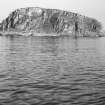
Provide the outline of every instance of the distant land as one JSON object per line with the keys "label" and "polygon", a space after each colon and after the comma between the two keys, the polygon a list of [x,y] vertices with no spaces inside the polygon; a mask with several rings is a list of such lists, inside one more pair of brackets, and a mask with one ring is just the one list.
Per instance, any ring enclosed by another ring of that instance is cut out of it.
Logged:
{"label": "distant land", "polygon": [[70,12],[56,9],[48,9],[37,7],[30,7],[28,8],[24,8],[18,9],[14,11],[5,19],[0,23],[0,34],[3,35],[9,35],[7,34],[13,35],[17,34],[21,35],[25,35],[42,36],[51,36],[56,35],[54,36],[66,35],[75,37],[97,37],[104,36],[101,31],[102,31],[102,27],[101,23],[97,20],[93,18],[91,18],[81,15],[77,13]]}

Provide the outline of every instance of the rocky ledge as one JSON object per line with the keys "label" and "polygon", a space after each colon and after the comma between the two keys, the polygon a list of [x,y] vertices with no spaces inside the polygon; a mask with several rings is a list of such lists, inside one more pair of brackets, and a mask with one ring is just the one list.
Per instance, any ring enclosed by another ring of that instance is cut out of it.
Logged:
{"label": "rocky ledge", "polygon": [[80,14],[69,12],[61,10],[53,9],[48,9],[36,7],[31,7],[29,8],[24,8],[18,9],[14,11],[4,20],[0,24],[0,33],[3,35],[11,34],[30,35],[46,35],[50,36],[55,35],[57,36],[61,35],[78,36],[93,36],[91,37],[98,36],[102,36],[102,34],[100,34],[102,27],[100,22],[99,22],[95,19],[80,15]]}

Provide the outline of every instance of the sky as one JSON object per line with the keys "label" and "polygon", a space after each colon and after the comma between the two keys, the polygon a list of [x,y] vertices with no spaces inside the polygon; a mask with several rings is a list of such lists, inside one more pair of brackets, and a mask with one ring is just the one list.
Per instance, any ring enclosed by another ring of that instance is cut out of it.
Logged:
{"label": "sky", "polygon": [[37,7],[50,8],[59,9],[66,10],[72,12],[79,13],[86,16],[95,18],[102,23],[103,27],[105,27],[105,0],[0,0],[0,22],[4,19],[14,10],[19,8],[30,7]]}

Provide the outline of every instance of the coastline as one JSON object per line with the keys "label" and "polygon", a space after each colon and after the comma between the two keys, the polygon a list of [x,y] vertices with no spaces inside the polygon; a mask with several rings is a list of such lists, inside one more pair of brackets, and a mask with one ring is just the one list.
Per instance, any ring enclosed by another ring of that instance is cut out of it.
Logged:
{"label": "coastline", "polygon": [[[0,31],[0,36],[11,36],[15,35],[20,36],[49,36],[47,37],[56,36],[64,36],[75,37],[75,36],[74,34],[69,34],[63,33],[59,34],[55,33],[44,33],[30,32],[25,32],[11,31]],[[90,32],[88,33],[87,33],[84,35],[77,35],[76,37],[78,38],[79,37],[93,37],[91,38],[96,37],[105,37],[105,34],[103,33],[97,33],[93,32],[95,33],[91,32],[93,33]]]}
{"label": "coastline", "polygon": [[31,36],[32,33],[19,32],[14,31],[16,32],[12,31],[3,31],[5,32],[1,31],[0,32],[1,37],[2,36],[13,35],[26,36]]}
{"label": "coastline", "polygon": [[25,32],[11,31],[3,31],[5,32],[1,31],[0,32],[0,36],[9,36],[13,35],[24,36],[68,36],[70,35],[65,35],[53,33],[44,33],[30,32]]}

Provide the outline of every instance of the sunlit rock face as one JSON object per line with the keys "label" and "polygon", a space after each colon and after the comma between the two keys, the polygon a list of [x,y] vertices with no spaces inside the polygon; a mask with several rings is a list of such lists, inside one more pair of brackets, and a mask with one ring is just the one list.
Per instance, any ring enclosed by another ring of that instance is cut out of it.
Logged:
{"label": "sunlit rock face", "polygon": [[28,12],[28,16],[31,17],[36,17],[41,16],[43,12],[41,8],[29,8]]}
{"label": "sunlit rock face", "polygon": [[0,26],[0,29],[4,31],[17,31],[22,32],[43,33],[49,33],[47,34],[53,33],[67,35],[74,35],[76,33],[81,36],[85,35],[85,33],[90,32],[99,32],[101,29],[101,25],[97,20],[80,15],[76,13],[69,12],[61,10],[53,9],[48,9],[36,7],[37,8],[31,7],[30,8],[26,8],[18,9],[14,11],[4,20],[2,22]]}

